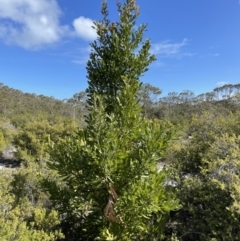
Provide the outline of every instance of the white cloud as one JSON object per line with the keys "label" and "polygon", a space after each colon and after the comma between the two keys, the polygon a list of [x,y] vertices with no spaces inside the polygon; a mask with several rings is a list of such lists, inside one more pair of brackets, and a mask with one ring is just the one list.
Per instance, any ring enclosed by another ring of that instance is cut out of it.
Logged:
{"label": "white cloud", "polygon": [[183,39],[183,41],[179,43],[172,43],[168,41],[166,41],[156,44],[152,44],[152,47],[151,52],[156,55],[158,55],[162,57],[178,57],[191,56],[194,54],[190,53],[182,53],[181,51],[183,47],[187,45],[188,40],[187,39]]}
{"label": "white cloud", "polygon": [[213,54],[209,54],[210,57],[219,57],[221,55],[219,53],[215,53]]}
{"label": "white cloud", "polygon": [[56,43],[64,37],[80,37],[86,40],[93,40],[96,36],[96,32],[91,27],[93,24],[92,20],[87,18],[81,17],[73,21],[74,28],[72,31],[70,26],[62,25],[60,24],[61,10],[56,0],[0,0],[0,37],[5,43],[17,45],[27,49],[38,49],[50,44]]}
{"label": "white cloud", "polygon": [[60,40],[62,36],[66,33],[68,27],[59,25],[59,20],[61,13],[61,11],[56,1],[57,0],[0,0],[0,38],[7,43],[11,44],[15,44],[25,48],[40,48],[44,45],[54,43]]}
{"label": "white cloud", "polygon": [[74,60],[70,61],[75,64],[82,65],[86,65],[86,64],[89,59],[89,55],[91,51],[91,47],[89,45],[88,47],[82,48],[78,48],[77,51],[78,52],[80,53],[78,58],[75,58]]}
{"label": "white cloud", "polygon": [[71,62],[78,65],[86,65],[86,64],[88,60],[87,56],[85,59],[84,57],[80,59],[72,60]]}
{"label": "white cloud", "polygon": [[80,37],[86,40],[92,40],[96,39],[97,35],[96,30],[92,28],[93,24],[93,20],[86,18],[82,16],[81,16],[73,21],[73,25],[75,29],[76,34]]}
{"label": "white cloud", "polygon": [[166,66],[165,63],[161,62],[157,61],[159,62],[154,62],[154,66],[153,64],[154,67],[162,68]]}
{"label": "white cloud", "polygon": [[223,81],[219,81],[221,82],[217,82],[217,86],[219,87],[223,86],[227,84],[228,84],[230,83]]}

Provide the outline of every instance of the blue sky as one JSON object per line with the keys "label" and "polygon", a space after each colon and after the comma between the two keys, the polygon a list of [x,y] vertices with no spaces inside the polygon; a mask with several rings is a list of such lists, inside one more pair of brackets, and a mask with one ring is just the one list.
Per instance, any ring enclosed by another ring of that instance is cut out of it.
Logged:
{"label": "blue sky", "polygon": [[[101,0],[22,0],[0,0],[0,82],[11,87],[27,92],[52,96],[59,99],[70,98],[73,94],[83,90],[87,87],[86,68],[86,63],[89,53],[89,44],[96,38],[96,34],[91,27],[93,21],[101,19]],[[214,88],[225,83],[236,84],[240,82],[240,0],[138,0],[137,3],[140,7],[140,15],[137,23],[148,23],[148,30],[145,34],[145,38],[150,38],[152,45],[151,51],[156,55],[157,61],[151,65],[148,72],[140,79],[162,89],[164,95],[170,92],[180,92],[184,90],[192,90],[196,94],[210,91]],[[116,0],[108,0],[109,11],[111,20],[117,20]]]}

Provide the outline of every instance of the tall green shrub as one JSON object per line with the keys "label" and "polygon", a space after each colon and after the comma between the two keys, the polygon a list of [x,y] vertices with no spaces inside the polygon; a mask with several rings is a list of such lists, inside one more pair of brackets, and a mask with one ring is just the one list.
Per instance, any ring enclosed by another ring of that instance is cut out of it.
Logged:
{"label": "tall green shrub", "polygon": [[139,78],[147,70],[147,66],[155,59],[149,52],[150,46],[150,41],[142,43],[143,35],[146,25],[141,26],[135,31],[136,18],[139,14],[137,4],[132,0],[128,0],[123,4],[118,3],[118,9],[120,21],[111,23],[107,18],[108,14],[106,1],[102,5],[103,20],[94,24],[99,38],[92,45],[92,50],[87,67],[89,81],[88,94],[89,114],[86,118],[87,127],[83,130],[79,130],[74,136],[58,144],[52,143],[49,166],[56,171],[65,183],[65,187],[57,190],[53,182],[49,184],[49,189],[52,194],[52,201],[61,208],[62,216],[69,219],[68,223],[71,223],[67,230],[73,230],[72,240],[161,240],[161,231],[164,226],[170,211],[178,206],[171,192],[167,192],[164,184],[166,180],[166,170],[158,172],[156,163],[163,156],[166,148],[174,133],[172,126],[166,123],[161,123],[157,121],[148,121],[142,117],[142,112],[137,99],[137,94],[141,85]]}

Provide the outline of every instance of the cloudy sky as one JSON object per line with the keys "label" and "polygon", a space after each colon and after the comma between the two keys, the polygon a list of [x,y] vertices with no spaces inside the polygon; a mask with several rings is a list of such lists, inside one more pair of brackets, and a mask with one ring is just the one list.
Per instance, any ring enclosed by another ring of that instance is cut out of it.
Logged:
{"label": "cloudy sky", "polygon": [[[101,19],[101,0],[57,0],[0,0],[0,82],[11,87],[27,92],[52,96],[60,99],[69,98],[75,93],[83,90],[87,87],[86,70],[86,62],[88,58],[90,49],[89,45],[96,38],[96,34],[92,28],[93,22]],[[138,0],[137,2],[140,7],[140,16],[137,23],[148,23],[148,30],[144,36],[151,39],[152,47],[151,51],[156,55],[157,61],[151,65],[149,71],[143,76],[142,81],[147,82],[163,90],[163,95],[174,91],[191,90],[198,94],[209,91],[218,86],[227,83],[235,84],[240,82],[240,0]],[[115,0],[108,0],[110,20],[118,20],[116,9]]]}

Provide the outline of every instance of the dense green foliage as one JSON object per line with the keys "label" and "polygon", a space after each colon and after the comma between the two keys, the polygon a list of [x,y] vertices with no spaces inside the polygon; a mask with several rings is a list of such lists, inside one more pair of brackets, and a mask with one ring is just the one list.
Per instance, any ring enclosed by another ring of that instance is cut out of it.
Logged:
{"label": "dense green foliage", "polygon": [[[165,113],[162,104],[166,97],[156,100],[156,95],[152,95],[153,86],[143,85],[143,89],[139,91],[140,107],[146,99],[149,108],[144,111],[151,118],[162,109],[161,118],[180,124],[178,136],[170,143],[164,158],[168,166],[168,172],[161,172],[157,180],[139,184],[130,180],[136,174],[141,181],[141,169],[146,176],[150,162],[157,162],[153,157],[148,158],[148,162],[137,163],[137,160],[145,160],[146,156],[142,150],[145,144],[145,151],[158,146],[160,151],[164,150],[171,134],[172,127],[156,120],[148,121],[135,115],[139,108],[134,101],[134,112],[131,105],[122,110],[117,104],[113,115],[106,114],[104,104],[99,96],[95,101],[97,108],[92,106],[88,121],[89,128],[84,128],[76,132],[76,120],[64,117],[45,114],[41,111],[34,116],[28,114],[28,106],[22,115],[18,117],[13,113],[12,117],[1,117],[1,138],[2,148],[14,144],[19,148],[16,154],[25,164],[18,170],[2,170],[0,179],[1,207],[0,234],[2,240],[56,240],[62,236],[60,228],[67,238],[63,240],[92,240],[97,236],[105,240],[112,237],[114,233],[119,232],[123,235],[118,240],[129,238],[131,240],[130,232],[141,234],[143,240],[239,240],[239,200],[240,196],[239,183],[239,134],[240,108],[238,91],[224,99],[217,99],[215,91],[211,96],[215,98],[200,100],[188,91],[191,97],[184,103],[178,100],[167,107],[169,108]],[[111,183],[115,183],[113,187],[119,198],[114,207],[115,215],[119,215],[125,224],[116,229],[116,223],[108,220],[103,211],[108,203]],[[52,141],[55,151],[51,153],[53,159],[58,159],[61,170],[67,179],[61,179],[59,175],[45,167],[50,154],[46,152],[49,137]],[[131,86],[122,87],[129,90],[118,93],[119,103],[131,103],[125,94],[131,92]],[[172,190],[177,196],[182,207],[167,214],[171,205],[176,205]],[[152,214],[146,219],[152,209],[163,218],[156,221],[157,216]],[[119,177],[123,173],[127,175],[125,181],[127,190]],[[150,132],[158,134],[152,139],[146,139]],[[136,220],[137,209],[143,214]],[[168,200],[167,207],[163,205],[162,200]],[[139,129],[133,127],[133,123],[138,123]],[[87,159],[93,160],[94,155],[94,162],[82,162]],[[169,184],[161,189],[163,182]],[[174,94],[176,99],[183,95]],[[155,156],[163,156],[163,151]],[[128,162],[133,166],[126,168]],[[148,197],[149,192],[154,199]],[[68,169],[64,162],[68,162]],[[124,124],[119,128],[123,120]]]}
{"label": "dense green foliage", "polygon": [[222,113],[215,114],[211,112],[206,112],[199,116],[195,116],[188,127],[188,130],[191,134],[191,138],[180,144],[171,155],[171,162],[173,174],[172,179],[176,186],[177,195],[183,208],[173,214],[171,221],[174,224],[172,228],[177,231],[182,240],[239,240],[240,234],[238,227],[240,218],[239,214],[239,191],[240,143],[239,112],[232,114],[226,115]]}
{"label": "dense green foliage", "polygon": [[[46,203],[47,197],[41,190],[35,171],[31,168],[28,169],[22,168],[13,171],[9,170],[0,170],[0,238],[5,241],[14,240],[37,240],[52,241],[64,237],[59,228],[60,219],[57,211],[51,208],[49,204]],[[37,167],[39,172],[41,170]]]}
{"label": "dense green foliage", "polygon": [[[1,84],[0,93],[0,151],[1,155],[0,159],[3,166],[8,162],[13,163],[9,158],[13,158],[22,164],[20,169],[13,169],[9,168],[0,170],[0,204],[1,208],[0,229],[0,240],[39,240],[52,241],[64,237],[59,226],[61,222],[57,211],[53,209],[48,195],[42,187],[41,181],[43,177],[55,176],[46,167],[45,163],[48,158],[47,149],[49,139],[56,142],[72,134],[81,122],[80,117],[85,108],[83,103],[81,110],[76,111],[78,119],[73,117],[73,110],[72,105],[67,102],[60,101],[53,98],[31,94],[25,94],[20,91],[15,90]],[[16,147],[17,152],[12,152]]]}

